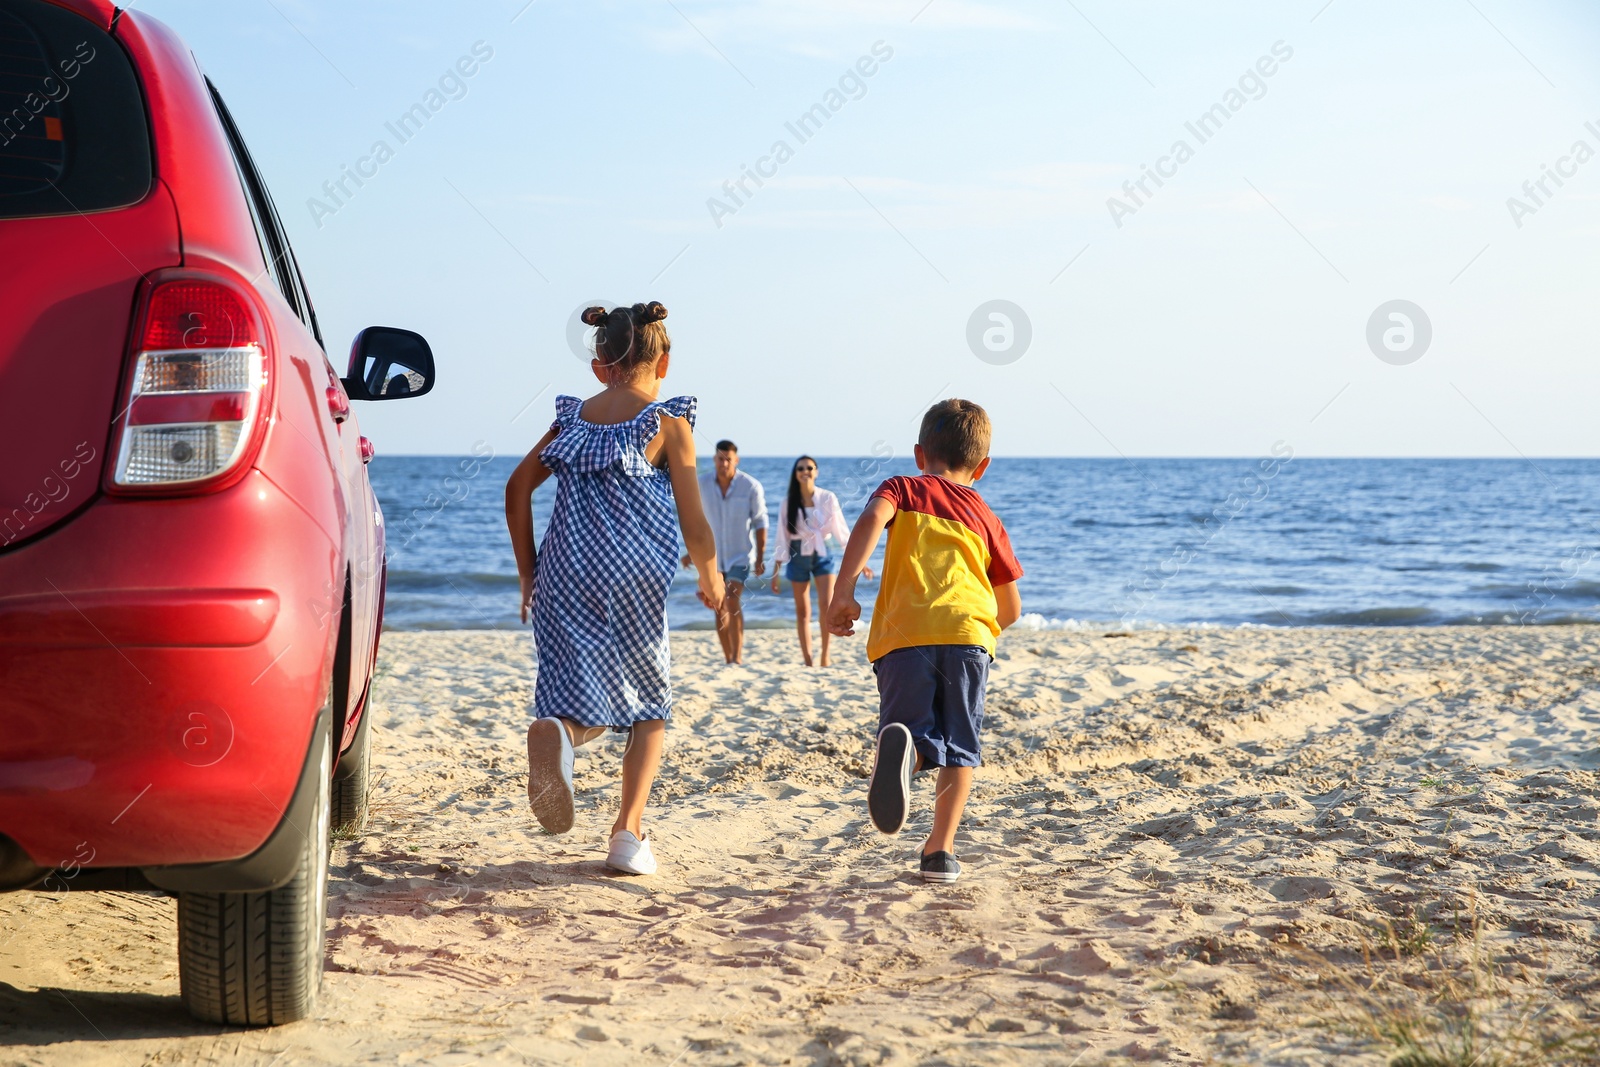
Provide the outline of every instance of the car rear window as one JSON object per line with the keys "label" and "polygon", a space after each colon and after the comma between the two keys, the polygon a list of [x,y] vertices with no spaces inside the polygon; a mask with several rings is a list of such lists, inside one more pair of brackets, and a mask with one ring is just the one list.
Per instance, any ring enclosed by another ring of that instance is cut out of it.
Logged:
{"label": "car rear window", "polygon": [[0,219],[104,210],[135,204],[149,192],[153,175],[151,146],[138,79],[126,55],[110,35],[74,13],[39,0],[0,0]]}

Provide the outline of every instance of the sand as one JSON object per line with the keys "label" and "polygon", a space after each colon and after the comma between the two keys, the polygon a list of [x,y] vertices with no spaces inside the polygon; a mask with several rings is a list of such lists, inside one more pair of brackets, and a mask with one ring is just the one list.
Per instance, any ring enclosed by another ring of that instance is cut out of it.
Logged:
{"label": "sand", "polygon": [[1361,942],[1381,946],[1385,920],[1404,933],[1430,927],[1435,948],[1456,954],[1475,920],[1482,949],[1506,971],[1512,992],[1542,991],[1562,1014],[1597,1017],[1600,935],[1600,677],[1588,628],[1008,633],[991,677],[986,766],[979,774],[960,850],[968,875],[954,887],[924,887],[914,871],[931,785],[917,783],[917,813],[904,835],[887,840],[867,823],[863,796],[877,701],[860,640],[844,644],[827,671],[799,667],[792,633],[754,633],[746,667],[723,668],[711,634],[674,635],[678,710],[649,822],[663,869],[648,879],[611,876],[602,865],[621,746],[603,741],[580,754],[578,826],[563,838],[542,834],[526,809],[523,740],[531,683],[527,636],[507,633],[388,633],[376,688],[380,781],[368,831],[334,847],[325,1003],[321,1019],[269,1031],[229,1030],[192,1023],[177,1004],[172,901],[129,893],[0,896],[0,1062],[28,1064],[796,1064],[1212,1062],[1254,1064],[1384,1063],[1387,1056],[1335,1022],[1355,999],[1330,978],[1362,972]]}

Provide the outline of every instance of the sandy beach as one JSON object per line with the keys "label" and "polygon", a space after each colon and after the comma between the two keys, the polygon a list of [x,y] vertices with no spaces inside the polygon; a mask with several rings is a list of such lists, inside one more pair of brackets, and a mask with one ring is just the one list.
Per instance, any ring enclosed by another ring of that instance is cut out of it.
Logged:
{"label": "sandy beach", "polygon": [[173,901],[124,893],[0,896],[0,1062],[22,1064],[952,1064],[1172,1062],[1262,1064],[1384,1064],[1395,1050],[1360,1038],[1374,1005],[1428,1016],[1452,972],[1477,973],[1486,1027],[1567,1030],[1600,1015],[1600,675],[1591,628],[1009,632],[991,677],[985,754],[960,848],[968,875],[955,887],[924,887],[914,870],[931,787],[918,781],[917,814],[903,836],[886,840],[867,823],[864,800],[877,698],[860,639],[838,645],[832,669],[800,668],[791,632],[752,633],[747,667],[722,667],[713,634],[673,634],[678,705],[649,824],[663,867],[653,878],[617,878],[602,867],[621,748],[604,741],[579,754],[579,824],[565,837],[543,835],[526,808],[523,740],[532,679],[527,635],[501,632],[388,633],[374,693],[380,775],[370,827],[334,847],[325,1002],[320,1020],[264,1032],[194,1024],[178,1005]]}

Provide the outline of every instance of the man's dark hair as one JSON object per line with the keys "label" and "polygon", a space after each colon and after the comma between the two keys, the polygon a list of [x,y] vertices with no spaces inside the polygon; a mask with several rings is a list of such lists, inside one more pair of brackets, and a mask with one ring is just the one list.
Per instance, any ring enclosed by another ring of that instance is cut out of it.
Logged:
{"label": "man's dark hair", "polygon": [[969,400],[949,399],[935,404],[923,417],[918,440],[927,458],[942,463],[955,470],[972,471],[989,455],[992,429],[991,421],[983,408]]}
{"label": "man's dark hair", "polygon": [[724,439],[716,442],[715,450],[719,452],[729,452],[737,454],[738,449],[735,443],[730,440]]}

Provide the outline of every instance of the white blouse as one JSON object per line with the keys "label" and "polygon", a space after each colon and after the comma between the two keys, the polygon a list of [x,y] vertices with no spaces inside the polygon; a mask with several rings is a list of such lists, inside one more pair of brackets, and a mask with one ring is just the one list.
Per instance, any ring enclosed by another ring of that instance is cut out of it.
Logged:
{"label": "white blouse", "polygon": [[[829,555],[825,541],[831,534],[842,549],[849,541],[850,531],[846,524],[836,495],[828,490],[817,487],[814,491],[814,505],[809,508],[801,508],[796,519],[798,530],[781,529],[777,541],[777,553],[774,563],[781,564],[790,559],[790,540],[799,538],[801,555]],[[783,527],[787,518],[787,496],[779,501],[779,526]]]}

